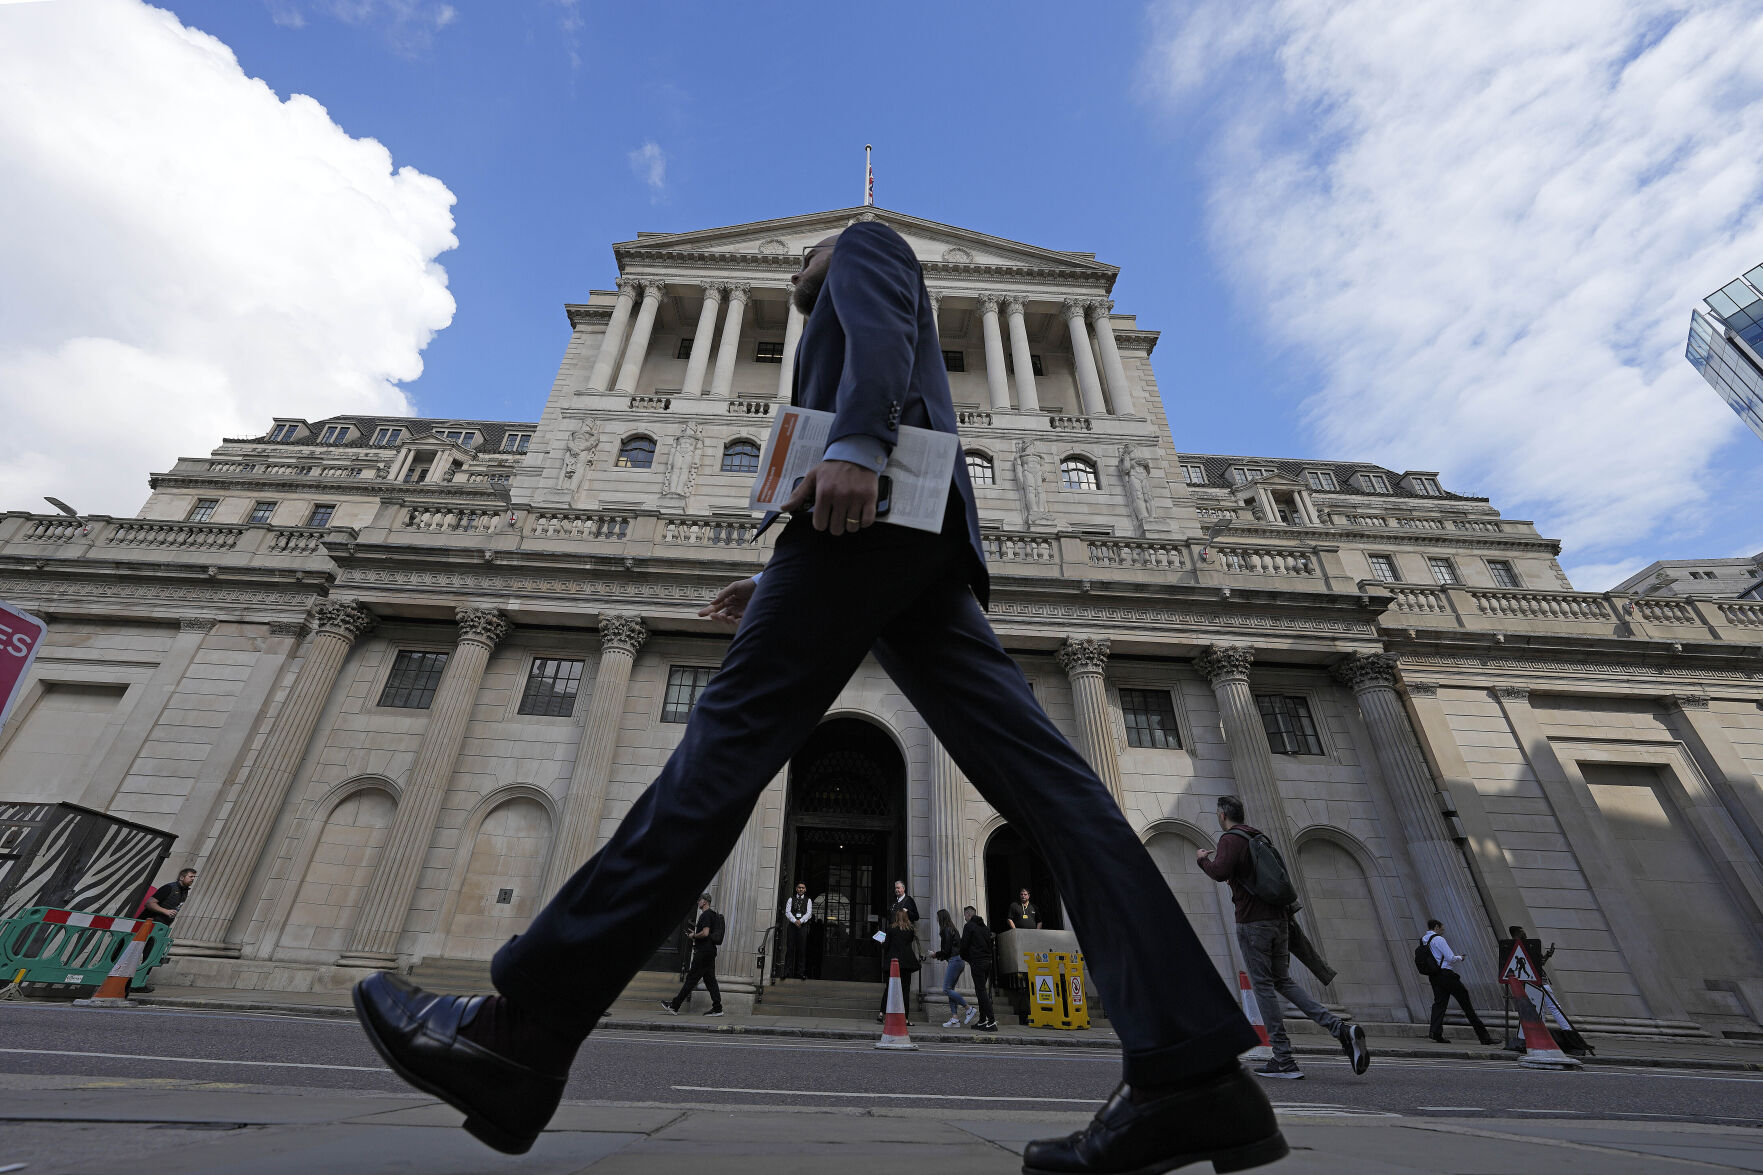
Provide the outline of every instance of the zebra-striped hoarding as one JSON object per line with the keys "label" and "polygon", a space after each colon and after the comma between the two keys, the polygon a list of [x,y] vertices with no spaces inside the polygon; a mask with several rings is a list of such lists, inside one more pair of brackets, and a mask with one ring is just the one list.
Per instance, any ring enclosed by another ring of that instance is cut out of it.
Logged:
{"label": "zebra-striped hoarding", "polygon": [[68,803],[0,802],[0,920],[37,905],[94,914],[133,917],[171,847],[172,834]]}

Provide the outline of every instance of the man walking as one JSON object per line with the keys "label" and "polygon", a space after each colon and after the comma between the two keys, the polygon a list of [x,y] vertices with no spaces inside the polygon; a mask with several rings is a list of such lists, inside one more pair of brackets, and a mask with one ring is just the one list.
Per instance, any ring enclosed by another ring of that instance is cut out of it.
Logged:
{"label": "man walking", "polygon": [[[1126,1172],[1209,1160],[1230,1170],[1268,1163],[1288,1153],[1268,1100],[1236,1059],[1258,1041],[1147,852],[1102,781],[1051,721],[983,616],[990,589],[973,490],[962,458],[953,460],[941,533],[877,524],[878,479],[903,425],[957,433],[931,297],[912,247],[882,220],[864,220],[806,250],[792,298],[806,318],[795,362],[792,403],[833,414],[825,454],[785,503],[791,516],[762,575],[728,584],[700,614],[739,624],[717,674],[704,689],[669,760],[602,847],[491,962],[497,997],[435,996],[388,972],[357,984],[355,1006],[366,1033],[396,1073],[465,1112],[468,1131],[509,1154],[528,1150],[559,1102],[578,1046],[665,934],[674,911],[725,862],[765,786],[806,742],[851,676],[871,652],[975,788],[1041,854],[1066,905],[1123,1048],[1123,1083],[1086,1132],[1029,1144],[1025,1172]],[[560,997],[556,976],[577,977]]]}
{"label": "man walking", "polygon": [[1025,929],[1036,930],[1041,929],[1041,914],[1031,901],[1030,892],[1026,887],[1019,891],[1018,901],[1012,903],[1008,910],[1007,920],[1012,929]]}
{"label": "man walking", "polygon": [[805,883],[797,882],[794,893],[785,903],[783,914],[786,924],[787,947],[785,977],[806,981],[805,967],[806,944],[809,927],[813,912],[813,901],[808,897]]}
{"label": "man walking", "polygon": [[[171,928],[197,876],[196,869],[186,867],[179,872],[175,881],[158,887],[150,892],[143,904],[142,911],[145,917]],[[155,991],[152,985],[135,986],[131,984],[130,991],[135,994],[147,994]]]}
{"label": "man walking", "polygon": [[1448,1003],[1453,997],[1481,1043],[1488,1046],[1496,1043],[1473,1008],[1465,985],[1453,967],[1465,957],[1455,953],[1443,935],[1443,925],[1440,920],[1430,919],[1421,941],[1432,961],[1432,967],[1427,974],[1434,996],[1429,1027],[1429,1039],[1439,1043],[1450,1043],[1443,1033],[1443,1022]]}
{"label": "man walking", "polygon": [[1290,909],[1271,901],[1272,878],[1266,877],[1257,858],[1279,863],[1279,884],[1287,884],[1283,864],[1271,842],[1258,830],[1244,823],[1246,813],[1240,800],[1232,795],[1218,798],[1215,811],[1222,831],[1215,850],[1199,850],[1199,867],[1214,880],[1229,883],[1236,919],[1238,940],[1272,1048],[1273,1059],[1253,1071],[1260,1076],[1277,1079],[1300,1079],[1305,1075],[1296,1063],[1284,1022],[1279,996],[1338,1039],[1356,1074],[1365,1073],[1371,1058],[1362,1027],[1343,1021],[1307,994],[1290,976]]}
{"label": "man walking", "polygon": [[972,1025],[976,1030],[992,1032],[997,1031],[990,987],[992,964],[992,947],[990,931],[972,906],[966,906],[963,910],[965,920],[961,934],[959,952],[971,972],[977,1001],[979,1006],[979,1020]]}
{"label": "man walking", "polygon": [[703,893],[699,899],[698,914],[694,929],[689,937],[692,944],[690,967],[680,991],[672,1001],[662,1001],[662,1005],[671,1015],[677,1015],[681,1007],[688,1002],[701,981],[712,1000],[712,1008],[704,1014],[708,1017],[724,1016],[719,986],[714,973],[717,950],[724,938],[725,924],[722,916],[711,908],[712,900],[710,893]]}

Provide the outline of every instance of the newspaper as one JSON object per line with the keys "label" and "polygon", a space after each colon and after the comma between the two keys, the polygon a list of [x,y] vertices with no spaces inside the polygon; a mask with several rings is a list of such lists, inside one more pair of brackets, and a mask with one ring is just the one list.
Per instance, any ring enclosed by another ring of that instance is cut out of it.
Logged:
{"label": "newspaper", "polygon": [[[960,443],[958,435],[903,425],[882,475],[891,480],[891,508],[876,520],[935,533],[940,533]],[[751,509],[774,511],[790,498],[799,480],[823,458],[834,417],[831,412],[795,407],[778,409],[749,499]]]}

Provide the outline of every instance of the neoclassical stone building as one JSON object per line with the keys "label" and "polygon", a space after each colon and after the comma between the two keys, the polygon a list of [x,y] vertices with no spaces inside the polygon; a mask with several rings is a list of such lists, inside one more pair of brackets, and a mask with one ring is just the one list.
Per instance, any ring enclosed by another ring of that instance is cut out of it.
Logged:
{"label": "neoclassical stone building", "polygon": [[[566,307],[572,334],[537,422],[291,417],[159,473],[136,519],[0,514],[0,594],[52,623],[26,699],[0,737],[0,799],[68,799],[170,830],[202,878],[179,925],[173,981],[288,989],[342,985],[370,967],[478,965],[613,828],[668,754],[728,638],[694,613],[719,586],[765,563],[744,498],[773,410],[787,398],[799,321],[785,294],[803,247],[860,215],[894,224],[923,259],[994,573],[993,621],[1053,717],[1084,750],[1150,848],[1223,972],[1238,969],[1228,904],[1192,861],[1214,839],[1213,798],[1235,791],[1293,864],[1312,930],[1341,974],[1325,995],[1366,1020],[1423,1021],[1430,997],[1409,956],[1428,916],[1446,921],[1481,1002],[1492,1003],[1495,928],[1520,923],[1561,948],[1550,967],[1567,1007],[1594,1028],[1695,1034],[1758,1033],[1763,1006],[1763,605],[1745,600],[1574,591],[1556,561],[1558,544],[1424,470],[1178,451],[1151,363],[1157,336],[1108,301],[1118,270],[1085,253],[1045,249],[879,209],[845,210],[619,243],[617,287]],[[930,909],[973,903],[997,916],[1024,883],[1056,921],[1059,899],[1037,857],[978,795],[879,668],[865,665],[802,753],[771,785],[714,885],[729,920],[731,991],[752,991],[754,955],[788,886],[806,880],[824,915],[813,964],[825,979],[871,978],[870,920],[896,876]]]}

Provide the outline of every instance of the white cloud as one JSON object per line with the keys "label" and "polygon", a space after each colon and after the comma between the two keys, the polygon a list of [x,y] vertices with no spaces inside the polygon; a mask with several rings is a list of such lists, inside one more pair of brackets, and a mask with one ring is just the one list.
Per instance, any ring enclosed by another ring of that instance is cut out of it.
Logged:
{"label": "white cloud", "polygon": [[349,25],[380,31],[394,51],[406,56],[417,56],[432,49],[434,34],[456,22],[460,16],[454,5],[437,0],[266,0],[273,22],[279,26],[298,29],[306,26],[306,12],[328,15]]}
{"label": "white cloud", "polygon": [[1303,408],[1324,454],[1443,469],[1448,485],[1489,495],[1510,514],[1533,514],[1593,576],[1648,561],[1649,537],[1703,527],[1722,488],[1707,484],[1716,448],[1738,436],[1741,426],[1681,358],[1690,307],[1763,256],[1763,157],[1755,148],[1763,114],[1763,10],[1746,3],[1499,3],[1456,5],[1209,1],[1167,8],[1151,63],[1152,76],[1176,111],[1217,125],[1207,162],[1208,212],[1217,258],[1275,341],[1299,346],[1318,366],[1321,389]]}
{"label": "white cloud", "polygon": [[667,155],[655,141],[649,139],[639,148],[630,152],[627,157],[633,174],[650,188],[652,201],[657,201],[665,194],[666,182]]}
{"label": "white cloud", "polygon": [[225,44],[135,0],[0,8],[0,208],[0,389],[5,438],[0,445],[0,508],[38,508],[47,493],[92,513],[134,514],[146,496],[146,475],[229,436],[262,434],[273,414],[408,413],[411,405],[396,384],[421,374],[420,352],[455,311],[437,255],[455,246],[450,193],[438,180],[394,163],[379,142],[349,137],[309,96],[280,100],[264,83],[246,77]]}

